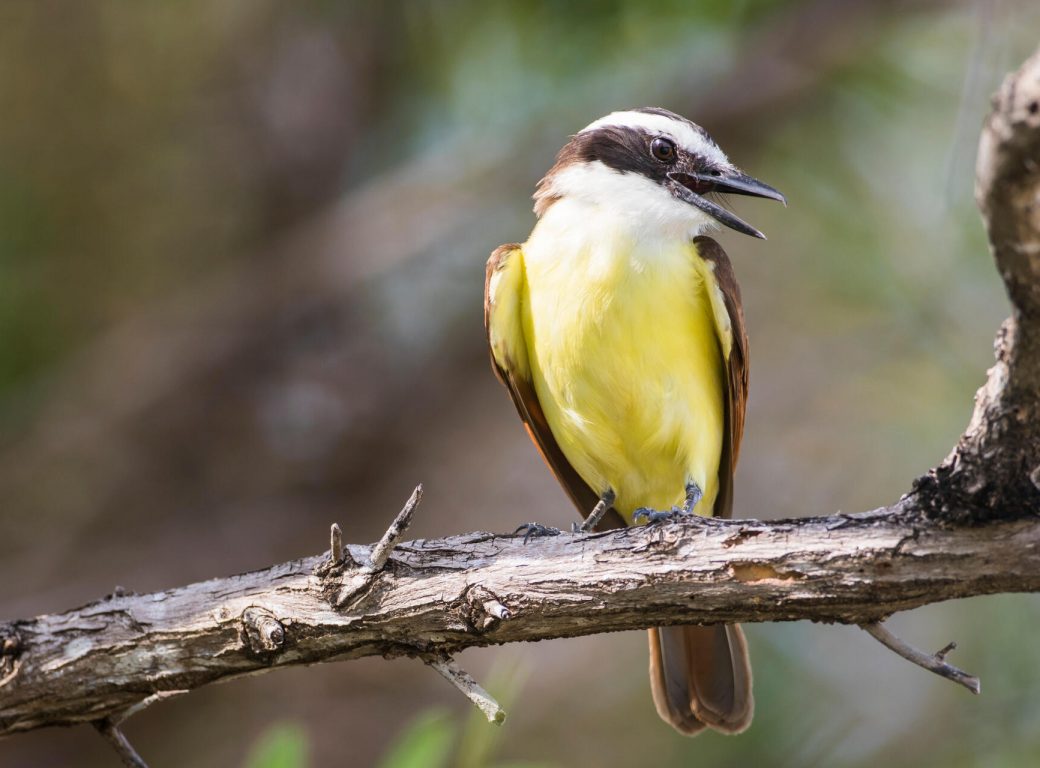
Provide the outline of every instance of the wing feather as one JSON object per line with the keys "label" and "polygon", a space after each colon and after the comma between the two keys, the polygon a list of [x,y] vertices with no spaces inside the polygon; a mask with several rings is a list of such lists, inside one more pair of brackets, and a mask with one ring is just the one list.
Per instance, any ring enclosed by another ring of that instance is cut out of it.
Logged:
{"label": "wing feather", "polygon": [[[551,431],[531,379],[521,317],[521,293],[523,289],[523,257],[520,245],[509,244],[498,247],[490,256],[486,269],[484,315],[492,366],[497,377],[506,387],[529,435],[549,467],[583,517],[587,516],[599,500],[598,494],[587,485],[566,458]],[[599,530],[625,527],[625,522],[612,507],[595,528]]]}
{"label": "wing feather", "polygon": [[739,286],[729,258],[721,246],[712,238],[701,236],[694,240],[699,255],[713,265],[713,274],[722,297],[729,322],[731,340],[725,362],[727,370],[727,381],[725,427],[719,473],[719,492],[716,499],[714,516],[731,518],[733,499],[733,482],[744,426],[748,388],[748,342]]}

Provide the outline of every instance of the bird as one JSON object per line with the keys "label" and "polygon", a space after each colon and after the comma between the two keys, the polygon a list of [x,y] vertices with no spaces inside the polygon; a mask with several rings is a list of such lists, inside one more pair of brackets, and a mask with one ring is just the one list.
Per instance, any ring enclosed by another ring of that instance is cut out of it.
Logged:
{"label": "bird", "polygon": [[[586,522],[577,531],[590,532],[677,519],[693,515],[731,517],[733,481],[743,431],[748,388],[748,344],[740,292],[730,259],[716,240],[704,234],[722,226],[759,239],[765,236],[726,207],[724,195],[746,195],[788,203],[780,191],[738,170],[704,128],[667,109],[650,107],[611,112],[570,137],[534,192],[536,222],[525,243],[498,246],[487,261],[485,280],[485,327],[493,370],[508,392],[530,438]],[[735,734],[749,727],[754,711],[751,668],[745,638],[738,624],[666,626],[649,630],[651,692],[658,715],[680,733],[692,736],[706,729]],[[526,536],[560,533],[558,529],[531,522],[521,527]]]}

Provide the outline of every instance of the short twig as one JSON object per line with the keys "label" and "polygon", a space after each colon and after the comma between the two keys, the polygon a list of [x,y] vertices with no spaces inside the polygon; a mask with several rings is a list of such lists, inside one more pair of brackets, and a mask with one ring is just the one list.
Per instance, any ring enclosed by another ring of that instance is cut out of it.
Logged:
{"label": "short twig", "polygon": [[419,484],[379,542],[373,547],[370,557],[370,563],[364,567],[372,573],[377,572],[385,566],[391,552],[405,532],[410,524],[415,510],[421,500],[423,492],[423,485]]}
{"label": "short twig", "polygon": [[105,719],[95,723],[95,727],[117,752],[124,766],[128,768],[148,768],[147,764],[136,751],[116,724],[111,719]]}
{"label": "short twig", "polygon": [[344,558],[344,547],[341,527],[336,523],[332,523],[330,531],[330,565],[335,566],[341,564]]}
{"label": "short twig", "polygon": [[941,661],[945,661],[946,656],[951,652],[956,649],[957,645],[955,641],[952,641],[946,645],[935,654],[935,658]]}
{"label": "short twig", "polygon": [[483,607],[488,615],[498,620],[507,620],[512,618],[512,611],[503,604],[495,599],[484,602]]}
{"label": "short twig", "polygon": [[909,661],[965,687],[975,694],[981,693],[981,684],[979,679],[945,662],[946,655],[956,647],[954,642],[949,644],[934,655],[928,654],[914,648],[893,634],[879,622],[860,625],[861,628],[891,650]]}
{"label": "short twig", "polygon": [[425,663],[434,669],[450,682],[484,713],[490,723],[500,724],[505,721],[506,714],[496,700],[485,690],[463,669],[450,656],[436,655],[422,657]]}
{"label": "short twig", "polygon": [[[336,599],[336,605],[342,607],[370,586],[375,577],[385,566],[393,549],[399,541],[411,523],[415,510],[422,498],[423,486],[419,484],[380,540],[373,548],[367,561],[351,574],[344,578],[343,585]],[[332,536],[334,549],[337,526],[334,525]]]}

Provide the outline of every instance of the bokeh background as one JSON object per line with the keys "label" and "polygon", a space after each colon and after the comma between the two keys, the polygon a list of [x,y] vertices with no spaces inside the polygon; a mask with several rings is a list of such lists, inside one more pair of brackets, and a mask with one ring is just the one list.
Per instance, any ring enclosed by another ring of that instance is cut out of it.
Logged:
{"label": "bokeh background", "polygon": [[[321,552],[332,520],[354,541],[374,541],[419,480],[428,490],[412,533],[428,537],[480,529],[506,531],[529,519],[566,524],[574,513],[527,440],[487,361],[481,319],[484,260],[497,244],[524,239],[532,224],[530,192],[568,135],[614,108],[667,106],[705,125],[738,164],[786,192],[790,208],[738,199],[737,209],[770,236],[768,243],[721,233],[742,282],[752,348],[751,399],[735,509],[738,516],[775,517],[864,510],[890,502],[946,454],[967,421],[1007,305],[971,198],[976,140],[991,92],[1040,40],[1040,6],[1031,0],[979,3],[848,0],[555,3],[190,1],[174,3],[40,0],[0,5],[0,617],[10,619],[69,608],[121,587],[146,592]],[[749,766],[1030,766],[1040,763],[1040,602],[1033,596],[1002,596],[927,607],[891,621],[908,640],[928,649],[959,641],[953,660],[984,679],[980,698],[903,662],[856,629],[800,623],[749,626],[759,711],[744,736],[681,739],[657,719],[650,701],[642,632],[465,652],[460,660],[510,706],[503,728],[481,725],[455,690],[415,660],[366,660],[270,674],[211,687],[152,708],[128,722],[127,733],[153,766]],[[113,766],[114,754],[86,728],[40,731],[0,742],[2,766]]]}

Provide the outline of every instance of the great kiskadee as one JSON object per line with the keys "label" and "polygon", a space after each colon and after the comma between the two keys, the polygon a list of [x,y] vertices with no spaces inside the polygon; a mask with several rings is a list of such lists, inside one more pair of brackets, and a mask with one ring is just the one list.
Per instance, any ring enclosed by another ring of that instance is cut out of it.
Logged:
{"label": "great kiskadee", "polygon": [[[720,224],[757,238],[763,235],[717,202],[719,194],[743,194],[787,202],[778,191],[738,170],[703,128],[668,110],[649,108],[607,114],[570,138],[534,194],[537,222],[526,243],[499,246],[488,260],[485,289],[485,320],[494,371],[506,386],[532,440],[586,521],[581,530],[613,528],[685,514],[730,517],[733,497],[733,477],[743,429],[748,381],[748,348],[739,290],[730,261],[719,244],[701,233]],[[650,630],[650,675],[654,702],[661,717],[683,734],[693,735],[707,727],[732,734],[747,728],[754,712],[750,668],[744,636],[738,625],[664,627]],[[527,532],[559,532],[531,523]]]}

